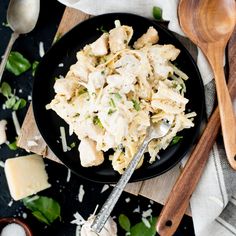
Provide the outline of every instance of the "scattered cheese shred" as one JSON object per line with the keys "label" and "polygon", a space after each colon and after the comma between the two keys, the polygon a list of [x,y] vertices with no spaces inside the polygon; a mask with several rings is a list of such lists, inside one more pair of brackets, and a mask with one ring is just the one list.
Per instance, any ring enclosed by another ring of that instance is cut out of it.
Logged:
{"label": "scattered cheese shred", "polygon": [[63,152],[67,152],[67,143],[66,139],[65,128],[64,127],[60,127],[60,131],[61,137],[60,137],[62,142],[62,146]]}
{"label": "scattered cheese shred", "polygon": [[21,131],[18,119],[15,111],[13,111],[12,114],[13,123],[15,127],[16,133],[19,137],[20,134],[20,130]]}

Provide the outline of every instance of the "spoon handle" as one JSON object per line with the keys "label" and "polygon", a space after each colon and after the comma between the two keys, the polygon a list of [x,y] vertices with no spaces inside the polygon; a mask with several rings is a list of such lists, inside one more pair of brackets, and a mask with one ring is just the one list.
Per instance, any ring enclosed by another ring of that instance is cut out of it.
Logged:
{"label": "spoon handle", "polygon": [[[186,211],[189,204],[189,200],[192,194],[196,187],[207,162],[209,155],[211,149],[217,136],[220,126],[220,118],[218,106],[210,118],[204,131],[201,137],[188,160],[182,172],[174,186],[163,208],[158,220],[156,228],[158,233],[162,236],[170,236],[174,234],[179,225],[182,218]],[[233,98],[236,94],[236,78],[231,77],[229,81],[229,92]]]}
{"label": "spoon handle", "polygon": [[95,231],[98,235],[104,226],[114,207],[123,191],[128,182],[142,157],[145,151],[150,140],[149,136],[147,135],[140,147],[138,151],[135,155],[131,161],[129,165],[114,188],[98,214],[95,219],[91,227],[93,231]]}
{"label": "spoon handle", "polygon": [[0,83],[2,78],[2,77],[7,61],[9,54],[13,45],[15,41],[19,36],[19,34],[15,32],[14,31],[11,35],[11,37],[7,47],[3,56],[3,57],[0,67]]}
{"label": "spoon handle", "polygon": [[217,62],[217,56],[212,64],[214,71],[216,85],[218,102],[222,130],[225,149],[228,161],[231,166],[235,171],[236,169],[236,121],[232,103],[227,87],[224,73],[223,68],[223,66],[218,63]]}

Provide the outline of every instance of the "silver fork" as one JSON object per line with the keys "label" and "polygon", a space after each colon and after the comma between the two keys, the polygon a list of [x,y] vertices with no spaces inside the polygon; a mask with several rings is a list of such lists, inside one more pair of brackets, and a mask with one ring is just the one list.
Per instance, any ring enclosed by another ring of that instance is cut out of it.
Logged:
{"label": "silver fork", "polygon": [[117,183],[109,196],[103,205],[100,211],[93,222],[91,226],[92,230],[98,234],[100,233],[111,213],[113,209],[124,189],[130,179],[132,175],[143,155],[147,147],[151,140],[163,137],[167,134],[171,126],[170,122],[166,119],[164,119],[158,123],[151,123],[151,125],[147,130],[146,136],[139,149],[129,164],[127,168]]}

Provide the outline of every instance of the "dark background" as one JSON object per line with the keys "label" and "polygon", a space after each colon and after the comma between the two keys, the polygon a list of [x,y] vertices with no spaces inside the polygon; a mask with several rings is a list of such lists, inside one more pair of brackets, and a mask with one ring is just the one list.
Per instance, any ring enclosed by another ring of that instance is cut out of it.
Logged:
{"label": "dark background", "polygon": [[[93,212],[98,203],[100,207],[108,196],[112,187],[102,193],[103,184],[93,183],[80,178],[72,174],[69,182],[66,181],[68,171],[65,167],[49,160],[45,160],[46,167],[49,177],[49,181],[52,186],[51,188],[41,192],[37,195],[52,197],[60,203],[61,209],[61,221],[57,220],[50,227],[36,220],[24,206],[21,201],[13,202],[12,206],[8,206],[11,199],[5,177],[4,169],[0,166],[0,217],[17,217],[23,219],[24,212],[28,215],[25,221],[32,228],[34,235],[55,236],[70,236],[75,235],[76,225],[69,223],[74,219],[73,214],[78,211],[85,219]],[[36,60],[40,61],[39,50],[39,41],[43,42],[45,51],[49,49],[52,42],[65,7],[55,0],[46,1],[42,0],[39,20],[34,30],[30,33],[19,37],[14,45],[13,50],[21,53],[31,62]],[[139,196],[137,197],[124,192],[112,213],[112,216],[118,217],[121,213],[125,214],[130,218],[132,225],[141,221],[141,214],[144,211],[150,208],[153,210],[153,216],[158,216],[162,207],[160,204],[154,203],[143,197]],[[32,71],[29,71],[18,77],[14,76],[5,70],[2,80],[10,84],[16,91],[16,95],[27,100],[28,95],[31,95],[33,83]],[[9,0],[0,0],[0,55],[3,54],[9,40],[12,31],[7,27],[3,25],[6,21],[6,13]],[[8,123],[7,128],[7,133],[8,141],[13,142],[16,136],[11,116],[11,110],[3,110],[2,105],[5,101],[4,97],[0,93],[0,119],[6,119]],[[190,217],[185,216],[175,236],[186,235],[190,236],[194,235],[193,230],[192,221]],[[6,144],[0,145],[0,160],[4,162],[8,158],[28,154],[23,150],[11,151]],[[26,107],[17,111],[17,115],[21,125],[23,121],[30,101],[29,100]],[[79,189],[82,184],[84,188],[85,194],[82,202],[79,202],[78,197]],[[125,232],[118,228],[118,236],[125,235]],[[140,213],[133,213],[133,210],[140,206]],[[162,191],[158,188],[157,191]],[[142,231],[139,235],[142,236]]]}

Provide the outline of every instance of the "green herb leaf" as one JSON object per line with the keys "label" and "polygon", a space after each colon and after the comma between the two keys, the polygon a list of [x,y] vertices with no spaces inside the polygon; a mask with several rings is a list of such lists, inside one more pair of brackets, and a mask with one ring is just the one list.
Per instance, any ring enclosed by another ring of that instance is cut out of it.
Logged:
{"label": "green herb leaf", "polygon": [[120,99],[123,97],[118,93],[114,93],[115,98]]}
{"label": "green herb leaf", "polygon": [[183,136],[175,136],[172,140],[170,144],[170,145],[174,145],[180,142],[183,138]]}
{"label": "green herb leaf", "polygon": [[18,52],[14,51],[12,52],[11,52],[8,58],[7,64],[6,65],[6,69],[10,72],[17,76],[18,76],[28,70],[31,66],[30,62],[25,58],[24,59],[23,55]]}
{"label": "green herb leaf", "polygon": [[156,225],[157,219],[156,217],[152,217],[149,221],[149,222],[151,226],[150,228],[147,228],[145,224],[142,222],[141,222],[137,224],[132,227],[131,226],[130,232],[130,236],[141,236],[139,235],[146,236],[155,236],[156,234]]}
{"label": "green herb leaf", "polygon": [[152,14],[153,12],[153,17],[157,20],[163,20],[162,17],[162,9],[160,7],[154,6],[153,9]]}
{"label": "green herb leaf", "polygon": [[39,198],[34,199],[34,200],[28,197],[23,199],[23,202],[26,207],[27,208],[32,211],[32,214],[39,220],[47,224],[51,224],[56,219],[61,217],[60,215],[61,209],[59,203],[53,199],[44,196],[40,196]]}
{"label": "green herb leaf", "polygon": [[25,99],[21,98],[18,100],[17,100],[13,107],[13,110],[17,110],[21,109],[25,107],[27,103]]}
{"label": "green herb leaf", "polygon": [[87,93],[87,88],[83,88],[78,91],[78,96],[83,95],[81,94]]}
{"label": "green herb leaf", "polygon": [[34,61],[32,65],[32,76],[35,76],[35,72],[39,64],[39,61]]}
{"label": "green herb leaf", "polygon": [[39,221],[48,225],[50,225],[50,223],[49,223],[47,218],[45,217],[44,216],[40,211],[33,211],[32,214],[33,216],[39,220]]}
{"label": "green herb leaf", "polygon": [[129,232],[130,230],[131,224],[129,219],[126,215],[122,214],[120,214],[118,220],[120,225],[125,231]]}
{"label": "green herb leaf", "polygon": [[96,29],[98,31],[100,31],[104,33],[108,33],[109,32],[105,29],[104,28],[103,24],[101,27]]}
{"label": "green herb leaf", "polygon": [[9,149],[14,151],[18,149],[16,142],[18,141],[15,141],[9,144],[8,145]]}
{"label": "green herb leaf", "polygon": [[74,142],[70,144],[70,147],[73,148],[76,146],[76,143]]}
{"label": "green herb leaf", "polygon": [[93,119],[93,124],[96,125],[97,125],[101,128],[103,128],[103,126],[99,118],[97,117],[99,116],[94,116]]}
{"label": "green herb leaf", "polygon": [[16,102],[17,101],[15,96],[14,96],[10,97],[10,98],[6,100],[5,105],[6,108],[9,109],[13,108]]}
{"label": "green herb leaf", "polygon": [[12,91],[12,90],[9,84],[5,82],[3,82],[0,89],[0,92],[7,98],[11,95]]}
{"label": "green herb leaf", "polygon": [[140,108],[140,103],[137,101],[133,99],[132,102],[133,102],[133,106],[136,111],[138,111],[142,108]]}
{"label": "green herb leaf", "polygon": [[109,115],[113,114],[113,113],[117,111],[115,110],[109,109],[108,114]]}
{"label": "green herb leaf", "polygon": [[109,102],[109,105],[114,108],[116,107],[114,100],[111,98]]}
{"label": "green herb leaf", "polygon": [[10,26],[8,22],[2,22],[2,26],[7,27],[11,28],[10,27]]}

